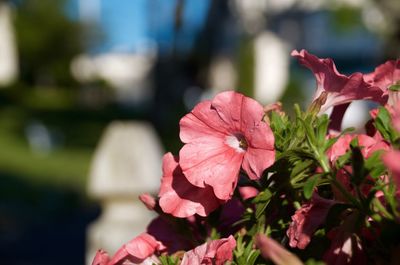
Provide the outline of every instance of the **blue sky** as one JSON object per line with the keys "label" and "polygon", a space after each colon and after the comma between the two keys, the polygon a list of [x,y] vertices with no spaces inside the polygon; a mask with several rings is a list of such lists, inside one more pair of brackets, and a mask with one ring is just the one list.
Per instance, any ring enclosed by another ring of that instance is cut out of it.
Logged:
{"label": "blue sky", "polygon": [[[100,52],[116,51],[127,52],[137,52],[141,51],[150,43],[156,43],[160,52],[167,52],[171,50],[174,36],[174,18],[175,8],[177,0],[89,0],[92,2],[97,2],[100,4],[99,15],[99,24],[105,36],[104,41],[94,48],[95,51]],[[190,49],[193,44],[194,38],[201,28],[206,18],[210,0],[184,0],[183,25],[179,37],[178,47],[184,51]],[[68,13],[75,18],[79,18],[79,0],[69,0],[70,2],[67,8]]]}

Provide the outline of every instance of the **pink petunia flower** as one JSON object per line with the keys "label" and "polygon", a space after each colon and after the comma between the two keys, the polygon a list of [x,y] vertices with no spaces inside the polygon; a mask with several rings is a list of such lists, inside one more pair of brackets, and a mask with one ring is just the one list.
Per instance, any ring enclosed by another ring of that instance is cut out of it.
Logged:
{"label": "pink petunia flower", "polygon": [[392,120],[392,124],[395,130],[396,129],[399,133],[400,131],[400,100],[393,105],[386,105],[386,108],[389,112],[391,116]]}
{"label": "pink petunia flower", "polygon": [[349,76],[344,75],[339,73],[334,63],[331,59],[321,59],[311,54],[304,50],[299,51],[295,50],[290,54],[297,58],[301,64],[310,69],[314,74],[317,81],[317,89],[314,95],[313,100],[315,101],[323,95],[326,99],[321,108],[320,113],[325,112],[328,108],[342,104],[349,103],[354,100],[363,100],[361,99],[371,100],[382,104],[386,103],[387,99],[384,95],[383,91],[378,87],[366,82],[362,73],[355,73]]}
{"label": "pink petunia flower", "polygon": [[[389,144],[385,141],[379,133],[375,133],[374,138],[364,134],[349,134],[341,136],[331,147],[327,152],[327,155],[331,163],[335,163],[335,162],[339,157],[344,155],[350,148],[350,144],[352,140],[356,138],[361,149],[362,156],[366,159],[370,157],[374,152],[379,151],[388,151],[390,148]],[[336,178],[342,185],[346,190],[355,196],[357,193],[350,181],[350,175],[348,175],[352,173],[352,166],[346,165],[337,171]],[[371,177],[367,177],[368,181],[361,183],[359,187],[363,194],[367,196],[373,186],[374,181]],[[337,201],[347,202],[347,200],[339,190],[334,186],[332,186],[332,190]]]}
{"label": "pink petunia flower", "polygon": [[181,265],[223,265],[228,261],[232,261],[233,257],[233,253],[232,253],[236,246],[236,242],[232,235],[227,238],[224,238],[205,243],[185,253],[182,260]]}
{"label": "pink petunia flower", "polygon": [[179,163],[178,158],[174,157],[171,153],[166,153],[163,158],[163,174],[162,181],[159,193],[159,205],[164,212],[173,215],[173,216],[182,218],[198,214],[202,216],[206,216],[220,205],[222,201],[215,197],[212,187],[206,185],[203,187],[198,187],[191,184],[182,173]]}
{"label": "pink petunia flower", "polygon": [[381,150],[389,150],[389,145],[378,133],[373,137],[363,134],[347,134],[340,137],[331,147],[327,152],[327,156],[331,162],[335,162],[339,157],[344,155],[350,148],[350,144],[353,139],[357,138],[359,146],[361,147],[361,152],[364,158],[367,158],[375,152]]}
{"label": "pink petunia flower", "polygon": [[237,183],[241,166],[251,179],[259,179],[265,169],[272,165],[275,157],[274,144],[274,136],[268,124],[262,121],[264,113],[262,106],[254,100],[232,91],[219,93],[213,100],[199,103],[192,111],[180,120],[180,138],[185,144],[180,151],[180,159],[179,163],[185,176],[189,182],[198,187],[204,188],[210,185],[218,199],[227,200],[231,198],[233,191]]}
{"label": "pink petunia flower", "polygon": [[139,194],[139,198],[144,205],[150,210],[154,210],[156,206],[156,201],[154,197],[148,193],[144,193],[140,195]]}
{"label": "pink petunia flower", "polygon": [[274,240],[262,234],[258,234],[256,237],[255,244],[260,250],[262,257],[268,260],[272,260],[276,265],[303,265],[300,259],[295,255],[284,248],[284,247]]}
{"label": "pink petunia flower", "polygon": [[107,252],[101,249],[97,251],[95,256],[92,262],[92,265],[108,265],[110,260],[110,258]]}
{"label": "pink petunia flower", "polygon": [[364,80],[371,85],[379,87],[384,93],[384,95],[388,95],[388,104],[392,105],[396,105],[399,100],[400,95],[398,91],[389,89],[393,85],[400,84],[400,59],[396,60],[391,60],[384,63],[375,68],[374,72],[364,75]]}
{"label": "pink petunia flower", "polygon": [[287,235],[289,238],[289,245],[293,248],[298,247],[296,248],[302,249],[306,248],[310,241],[314,233],[322,223],[324,223],[330,209],[336,202],[332,200],[325,199],[321,197],[314,193],[312,197],[311,201],[305,204],[299,209],[295,213],[292,217],[291,216],[292,221],[287,231]]}
{"label": "pink petunia flower", "polygon": [[146,233],[142,233],[121,247],[114,255],[111,259],[105,251],[101,250],[98,251],[91,265],[107,265],[130,264],[153,264],[157,259],[153,254],[160,251],[164,251],[165,247],[162,243],[158,241],[152,236]]}
{"label": "pink petunia flower", "polygon": [[259,190],[251,186],[243,186],[238,188],[239,192],[240,195],[243,200],[245,200],[256,197],[259,193]]}
{"label": "pink petunia flower", "polygon": [[382,160],[389,170],[390,171],[392,172],[393,180],[396,184],[399,190],[400,188],[400,162],[399,164],[400,158],[400,151],[394,150],[390,150],[382,156]]}

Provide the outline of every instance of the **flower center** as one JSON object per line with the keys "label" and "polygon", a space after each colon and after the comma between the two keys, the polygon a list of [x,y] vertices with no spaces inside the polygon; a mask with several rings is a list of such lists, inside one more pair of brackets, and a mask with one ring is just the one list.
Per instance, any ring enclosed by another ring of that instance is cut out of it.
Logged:
{"label": "flower center", "polygon": [[226,144],[234,149],[238,152],[244,152],[247,150],[248,144],[244,136],[240,133],[235,133],[235,134],[227,136],[225,142]]}

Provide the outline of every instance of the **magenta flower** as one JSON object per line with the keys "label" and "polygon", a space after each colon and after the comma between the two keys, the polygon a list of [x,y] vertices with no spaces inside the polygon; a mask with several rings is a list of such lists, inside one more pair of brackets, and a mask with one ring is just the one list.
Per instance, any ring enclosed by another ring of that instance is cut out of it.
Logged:
{"label": "magenta flower", "polygon": [[392,174],[393,180],[397,186],[398,191],[400,188],[400,162],[399,164],[400,158],[400,151],[395,150],[391,150],[383,155],[382,158],[382,159],[384,163]]}
{"label": "magenta flower", "polygon": [[305,204],[299,209],[295,213],[291,218],[292,222],[289,227],[287,231],[287,235],[289,238],[289,244],[292,248],[296,247],[300,249],[306,248],[310,241],[314,233],[318,228],[325,220],[328,214],[330,209],[336,202],[332,200],[325,199],[321,197],[314,193],[312,197],[311,201]]}
{"label": "magenta flower", "polygon": [[159,204],[162,210],[166,213],[168,213],[174,216],[183,218],[198,214],[202,216],[206,216],[218,207],[222,202],[214,195],[212,187],[206,185],[203,187],[198,187],[193,185],[185,178],[179,165],[178,158],[174,157],[171,153],[166,153],[163,158],[163,174],[162,181],[159,193]]}
{"label": "magenta flower", "polygon": [[243,200],[245,200],[256,197],[259,193],[259,190],[253,187],[249,186],[243,186],[238,188],[239,192],[240,195]]}
{"label": "magenta flower", "polygon": [[363,100],[361,99],[371,100],[383,104],[387,101],[386,97],[383,97],[383,92],[380,88],[365,81],[363,73],[355,73],[349,76],[344,75],[339,73],[334,63],[331,59],[321,59],[311,54],[304,50],[299,51],[295,50],[290,54],[298,59],[299,62],[311,70],[314,74],[317,81],[317,89],[313,98],[314,101],[320,97],[324,93],[326,93],[326,100],[319,112],[325,112],[328,108],[346,103],[349,103],[354,100]]}
{"label": "magenta flower", "polygon": [[384,95],[388,95],[389,99],[388,100],[389,105],[395,105],[399,100],[399,96],[398,91],[394,91],[390,90],[390,87],[397,84],[400,85],[400,59],[388,61],[381,65],[375,68],[374,72],[364,75],[364,80],[371,85],[379,87],[384,93]]}
{"label": "magenta flower", "polygon": [[393,105],[387,105],[386,107],[390,114],[392,119],[392,124],[395,130],[396,129],[399,133],[400,131],[400,100],[399,100]]}
{"label": "magenta flower", "polygon": [[251,179],[259,179],[265,169],[272,165],[275,157],[274,144],[274,136],[269,126],[262,119],[264,114],[262,106],[254,100],[232,91],[219,93],[212,101],[205,101],[200,103],[188,114],[180,120],[180,138],[185,144],[180,151],[180,159],[179,163],[185,176],[189,182],[198,187],[204,188],[208,185],[212,187],[216,197],[222,200],[227,200],[231,198],[233,191],[237,183],[241,166]]}
{"label": "magenta flower", "polygon": [[92,262],[92,265],[108,265],[110,260],[110,258],[107,252],[101,249],[97,251],[95,256]]}
{"label": "magenta flower", "polygon": [[153,254],[156,252],[162,251],[166,248],[162,243],[158,241],[152,236],[146,233],[142,233],[121,247],[114,255],[111,259],[105,251],[101,250],[98,251],[91,265],[106,265],[129,264],[145,264],[147,261],[149,265],[157,259]]}
{"label": "magenta flower", "polygon": [[181,265],[223,265],[228,261],[232,261],[233,257],[233,253],[232,253],[236,246],[236,242],[232,235],[227,238],[224,238],[205,243],[185,253],[182,260]]}
{"label": "magenta flower", "polygon": [[389,150],[389,144],[382,138],[380,134],[376,133],[374,137],[369,136],[364,134],[347,134],[340,137],[331,147],[327,152],[327,156],[331,162],[335,162],[339,157],[344,155],[350,148],[350,144],[353,139],[357,138],[359,146],[361,147],[361,152],[364,158],[368,158],[372,154],[377,151],[382,150]]}
{"label": "magenta flower", "polygon": [[150,210],[154,210],[155,208],[157,203],[154,197],[148,193],[144,193],[140,195],[139,194],[139,198],[144,205]]}

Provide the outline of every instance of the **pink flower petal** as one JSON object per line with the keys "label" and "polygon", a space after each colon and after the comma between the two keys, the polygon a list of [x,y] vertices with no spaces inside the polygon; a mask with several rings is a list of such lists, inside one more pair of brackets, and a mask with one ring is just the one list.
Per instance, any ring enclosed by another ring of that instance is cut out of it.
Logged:
{"label": "pink flower petal", "polygon": [[218,240],[214,240],[210,242],[202,244],[194,249],[185,253],[182,260],[181,265],[194,265],[209,264],[222,265],[226,263],[227,261],[231,261],[233,257],[233,251],[236,246],[236,242],[232,235],[227,238],[223,238]]}
{"label": "pink flower petal", "polygon": [[262,234],[258,234],[255,241],[257,248],[259,248],[261,252],[262,257],[268,260],[272,260],[276,265],[303,265],[299,258],[292,253],[287,250],[276,241]]}
{"label": "pink flower petal", "polygon": [[171,153],[164,154],[163,163],[163,176],[159,195],[160,199],[159,202],[161,209],[165,212],[181,218],[191,216],[195,214],[198,214],[202,216],[206,216],[220,205],[221,202],[215,197],[212,187],[208,186],[201,188],[192,185],[184,176],[178,163],[177,159],[175,159]]}
{"label": "pink flower petal", "polygon": [[226,125],[221,119],[217,113],[211,106],[211,101],[204,101],[195,106],[195,107],[191,112],[183,117],[180,121],[180,138],[184,143],[188,143],[196,140],[200,138],[205,137],[213,136],[222,138],[228,135]]}
{"label": "pink flower petal", "polygon": [[255,197],[259,194],[259,190],[251,186],[243,186],[238,188],[240,195],[241,196],[243,200],[246,200]]}
{"label": "pink flower petal", "polygon": [[305,204],[298,210],[295,213],[292,217],[292,222],[287,232],[290,241],[289,244],[292,248],[296,247],[300,249],[304,249],[309,243],[314,233],[318,228],[324,221],[330,209],[336,202],[332,200],[328,200],[321,197],[314,193],[311,202]]}
{"label": "pink flower petal", "polygon": [[[212,186],[216,197],[222,200],[226,200],[230,198],[236,185],[241,163],[243,158],[244,153],[239,153],[234,149],[228,146],[223,142],[215,141],[207,141],[203,142],[197,141],[195,142],[186,144],[180,151],[180,164],[183,173],[189,182],[198,187],[206,187],[206,185]],[[216,139],[211,137],[210,137],[211,140]]]}
{"label": "pink flower petal", "polygon": [[394,60],[388,61],[381,65],[375,68],[374,72],[364,75],[364,80],[372,85],[379,87],[383,91],[385,95],[389,95],[389,104],[395,105],[398,100],[398,92],[389,90],[390,86],[395,84],[400,81],[400,59],[398,60]]}
{"label": "pink flower petal", "polygon": [[150,210],[154,210],[154,209],[156,205],[156,201],[154,197],[148,193],[144,193],[140,195],[139,198],[146,207]]}
{"label": "pink flower petal", "polygon": [[[242,117],[242,112],[244,100],[245,97],[241,94],[237,93],[233,91],[227,91],[217,94],[212,101],[211,105],[216,111],[221,120],[225,123],[225,127],[231,132],[238,132],[242,131],[242,123],[241,125]],[[260,121],[262,117],[257,117],[257,115],[254,115],[256,119],[259,118]]]}
{"label": "pink flower petal", "polygon": [[340,136],[339,138],[331,147],[327,152],[327,155],[329,159],[331,162],[335,162],[339,157],[344,155],[348,150],[351,142],[353,138],[353,135],[347,134]]}
{"label": "pink flower petal", "polygon": [[[264,170],[274,162],[274,136],[268,125],[262,121],[264,113],[261,105],[254,100],[232,91],[219,93],[211,102],[207,101],[199,104],[187,115],[180,121],[181,131],[181,139],[185,144],[179,153],[181,170],[189,182],[198,187],[203,188],[207,185],[212,186],[216,197],[222,200],[230,199],[236,186],[238,176],[241,165],[251,179],[259,179]],[[248,152],[248,157],[243,159]],[[261,155],[263,157],[255,157]]]}
{"label": "pink flower petal", "polygon": [[109,260],[110,262],[110,258],[108,254],[108,253],[101,249],[97,251],[93,261],[92,264],[93,265],[108,265]]}
{"label": "pink flower petal", "polygon": [[243,163],[242,166],[245,171],[248,175],[250,179],[254,180],[259,179],[262,175],[263,171],[274,163],[275,155],[275,151],[273,150],[258,149],[252,148],[248,148],[244,157]]}
{"label": "pink flower petal", "polygon": [[346,153],[350,148],[350,144],[353,139],[357,138],[359,146],[361,147],[361,151],[364,157],[364,158],[368,158],[372,154],[377,151],[382,150],[389,150],[389,145],[383,138],[378,136],[377,134],[374,138],[364,134],[360,134],[356,135],[347,134],[340,137],[331,147],[327,152],[328,157],[331,162],[335,162],[338,158]]}
{"label": "pink flower petal", "polygon": [[387,106],[388,109],[392,117],[392,124],[395,129],[399,132],[400,132],[400,99],[398,102],[391,107]]}
{"label": "pink flower petal", "polygon": [[146,233],[142,233],[124,245],[118,250],[109,263],[109,265],[120,264],[124,261],[134,262],[134,264],[138,264],[142,262],[152,255],[157,251],[163,249],[164,247],[161,242],[157,241],[154,237]]}
{"label": "pink flower petal", "polygon": [[327,98],[320,111],[323,112],[330,107],[357,100],[365,99],[370,100],[383,104],[387,102],[387,97],[383,97],[383,91],[378,87],[365,82],[363,74],[359,73],[355,73],[349,76],[344,75],[339,73],[335,65],[331,59],[321,59],[311,54],[304,50],[298,51],[294,50],[291,55],[298,59],[300,63],[310,69],[314,74],[317,81],[317,89],[313,99],[316,100],[324,91],[328,93]]}
{"label": "pink flower petal", "polygon": [[382,158],[382,159],[384,163],[387,167],[389,171],[391,171],[395,182],[399,190],[400,184],[400,162],[399,164],[400,158],[400,151],[395,150],[391,150],[383,155]]}

